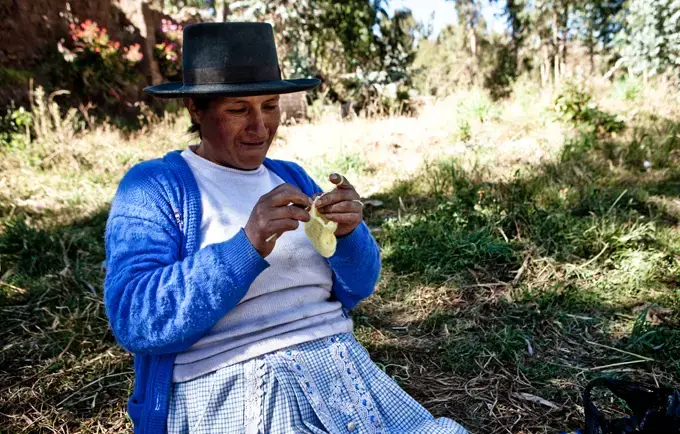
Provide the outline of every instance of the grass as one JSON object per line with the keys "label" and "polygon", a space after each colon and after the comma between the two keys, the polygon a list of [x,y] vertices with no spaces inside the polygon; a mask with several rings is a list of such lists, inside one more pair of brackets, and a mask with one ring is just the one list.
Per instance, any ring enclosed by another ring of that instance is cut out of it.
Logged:
{"label": "grass", "polygon": [[[454,417],[476,433],[547,433],[582,425],[580,394],[588,380],[603,375],[632,378],[654,384],[680,386],[680,118],[672,103],[648,96],[673,93],[636,87],[634,92],[609,87],[599,94],[600,109],[624,117],[627,128],[613,135],[556,120],[547,97],[513,99],[492,107],[479,92],[457,94],[426,109],[418,118],[335,120],[283,127],[271,155],[298,160],[319,179],[330,170],[344,171],[360,191],[383,205],[367,207],[366,218],[381,246],[384,270],[375,294],[354,310],[355,333],[383,369],[436,416]],[[46,166],[44,146],[3,150],[0,182],[0,327],[4,332],[0,355],[0,432],[118,432],[130,429],[124,405],[132,386],[132,359],[114,343],[102,305],[103,230],[109,204],[121,175],[135,163],[187,144],[186,118],[164,118],[142,133],[127,135],[106,126],[81,134]],[[458,133],[462,121],[467,122],[465,138]],[[617,406],[606,406],[615,415]]]}

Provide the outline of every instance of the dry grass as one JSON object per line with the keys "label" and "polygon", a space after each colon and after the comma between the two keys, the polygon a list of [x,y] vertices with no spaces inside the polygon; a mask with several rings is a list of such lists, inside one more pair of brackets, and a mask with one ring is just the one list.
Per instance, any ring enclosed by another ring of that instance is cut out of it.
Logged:
{"label": "dry grass", "polygon": [[[270,155],[300,161],[318,181],[332,171],[344,172],[363,194],[384,204],[367,209],[367,219],[383,249],[384,271],[376,293],[354,311],[356,333],[382,368],[437,416],[455,417],[476,433],[540,433],[578,427],[583,419],[578,395],[587,381],[599,375],[625,375],[652,383],[680,385],[680,283],[680,212],[677,123],[680,114],[668,89],[649,88],[639,92],[596,85],[601,108],[624,116],[630,127],[620,136],[602,141],[569,160],[561,160],[563,143],[583,138],[568,125],[560,123],[551,109],[553,96],[524,83],[517,86],[514,99],[495,104],[481,91],[460,92],[425,108],[419,116],[341,121],[332,111],[315,123],[283,127]],[[126,136],[107,126],[77,136],[53,156],[43,145],[3,151],[0,163],[0,325],[4,333],[0,351],[0,432],[112,433],[130,430],[124,405],[132,385],[132,358],[116,345],[107,324],[102,303],[103,230],[108,206],[120,178],[131,165],[184,146],[194,140],[186,135],[186,117],[159,119],[150,130]],[[635,145],[641,133],[666,147],[663,152]],[[656,165],[647,171],[639,166],[640,158],[651,158]]]}

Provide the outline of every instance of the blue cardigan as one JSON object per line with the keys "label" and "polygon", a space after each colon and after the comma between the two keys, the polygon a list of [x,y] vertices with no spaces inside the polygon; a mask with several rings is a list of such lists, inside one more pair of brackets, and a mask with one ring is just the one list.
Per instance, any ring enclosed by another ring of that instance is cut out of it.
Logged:
{"label": "blue cardigan", "polygon": [[[114,335],[121,345],[134,354],[135,386],[128,403],[128,411],[134,424],[136,433],[165,433],[173,367],[176,355],[193,345],[223,316],[238,304],[258,275],[269,265],[253,247],[242,230],[231,239],[200,249],[201,198],[195,178],[179,151],[172,151],[164,157],[135,165],[123,178],[112,203],[105,234],[107,274],[105,280],[105,306]],[[333,296],[342,303],[345,313],[373,291],[380,272],[379,250],[366,225],[362,223],[351,233],[338,239],[336,254],[328,260],[333,272]],[[266,159],[263,164],[286,182],[297,186],[309,197],[322,189],[295,163]]]}

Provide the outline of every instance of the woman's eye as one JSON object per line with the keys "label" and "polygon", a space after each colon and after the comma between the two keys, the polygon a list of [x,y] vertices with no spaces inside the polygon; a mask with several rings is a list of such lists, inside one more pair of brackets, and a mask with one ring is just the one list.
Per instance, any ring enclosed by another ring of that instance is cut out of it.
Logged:
{"label": "woman's eye", "polygon": [[246,109],[245,108],[241,108],[239,109],[228,109],[227,111],[230,113],[236,114],[240,114],[245,113]]}
{"label": "woman's eye", "polygon": [[266,106],[265,105],[264,110],[269,111],[273,111],[277,109],[278,107],[278,105],[273,105],[271,106]]}

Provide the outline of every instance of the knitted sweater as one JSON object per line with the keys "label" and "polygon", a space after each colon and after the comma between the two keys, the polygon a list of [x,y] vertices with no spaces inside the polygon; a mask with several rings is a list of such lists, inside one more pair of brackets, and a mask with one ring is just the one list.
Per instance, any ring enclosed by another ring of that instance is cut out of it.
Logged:
{"label": "knitted sweater", "polygon": [[[200,249],[201,199],[198,187],[190,169],[177,150],[162,158],[141,163],[133,167],[122,180],[112,203],[105,234],[107,262],[107,273],[105,281],[105,306],[114,335],[120,344],[134,354],[135,387],[128,403],[128,411],[138,433],[165,433],[174,362],[177,355],[192,346],[244,297],[253,282],[269,265],[252,246],[242,229],[229,240]],[[333,272],[332,296],[347,310],[372,293],[380,271],[379,251],[366,225],[362,223],[350,234],[339,238],[336,254],[327,261]],[[264,165],[283,180],[297,186],[309,196],[321,190],[296,163],[266,159]]]}

